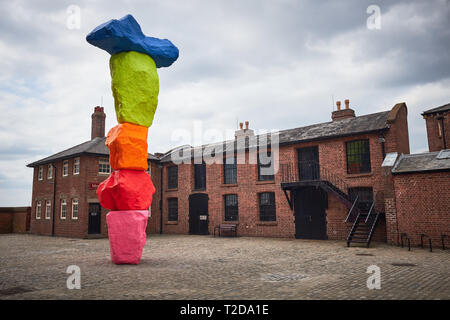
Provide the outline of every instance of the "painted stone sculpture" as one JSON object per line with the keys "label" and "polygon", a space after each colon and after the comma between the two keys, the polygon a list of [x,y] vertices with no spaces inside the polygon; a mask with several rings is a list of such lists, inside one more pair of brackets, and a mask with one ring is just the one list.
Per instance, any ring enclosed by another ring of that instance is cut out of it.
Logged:
{"label": "painted stone sculpture", "polygon": [[119,124],[111,129],[107,135],[106,144],[110,151],[110,165],[114,170],[110,176],[100,184],[97,190],[97,195],[102,206],[110,210],[106,217],[110,244],[111,260],[117,264],[139,264],[146,241],[146,228],[149,216],[148,212],[155,189],[150,177],[146,171],[148,167],[147,139],[148,129],[152,124],[158,101],[159,83],[157,68],[170,66],[178,57],[179,53],[178,49],[167,39],[159,39],[145,36],[136,20],[130,14],[118,20],[111,20],[95,28],[86,38],[89,43],[102,49],[111,54],[110,62],[111,84],[115,105],[116,116]]}

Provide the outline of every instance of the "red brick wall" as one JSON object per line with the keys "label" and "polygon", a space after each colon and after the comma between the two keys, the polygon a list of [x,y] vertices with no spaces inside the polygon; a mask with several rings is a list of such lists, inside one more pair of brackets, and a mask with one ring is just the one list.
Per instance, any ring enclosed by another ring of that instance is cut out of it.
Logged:
{"label": "red brick wall", "polygon": [[147,227],[146,231],[148,234],[151,233],[153,234],[160,233],[160,206],[161,194],[160,190],[161,184],[161,170],[158,164],[154,162],[150,162],[150,172],[151,178],[155,188],[155,192],[153,196],[151,207],[150,216]]}
{"label": "red brick wall", "polygon": [[[224,223],[224,210],[223,195],[228,194],[238,194],[239,215],[238,234],[252,236],[295,237],[295,224],[293,212],[290,208],[280,185],[281,179],[280,173],[276,174],[274,182],[257,182],[257,166],[248,164],[248,152],[246,158],[246,164],[237,165],[238,184],[234,185],[223,185],[223,169],[221,164],[207,165],[206,174],[207,181],[206,190],[200,192],[209,194],[209,231],[213,234],[213,228],[220,223]],[[291,163],[296,169],[297,157],[296,148],[318,146],[320,165],[341,178],[351,187],[372,187],[375,193],[383,188],[383,180],[381,174],[382,153],[377,134],[366,134],[356,136],[284,146],[280,148],[279,163]],[[178,168],[178,188],[174,190],[167,190],[167,163],[163,170],[164,175],[163,214],[164,224],[163,229],[164,233],[180,233],[185,234],[189,232],[188,216],[189,212],[189,195],[196,192],[194,188],[194,181],[193,164],[181,164]],[[371,172],[362,174],[347,174],[345,142],[359,139],[369,139],[371,154]],[[344,223],[348,210],[334,195],[329,195],[328,199],[327,220],[327,231],[329,239],[346,239],[350,226]],[[276,222],[259,222],[258,193],[266,191],[275,192],[276,210]],[[178,222],[168,222],[168,198],[178,197]],[[375,240],[385,241],[385,223],[381,222],[376,231]]]}
{"label": "red brick wall", "polygon": [[406,154],[410,154],[409,138],[407,116],[407,108],[405,103],[400,103],[395,105],[389,113],[387,121],[391,128],[384,134],[386,142],[385,149],[386,153],[394,152]]}
{"label": "red brick wall", "polygon": [[7,233],[11,233],[13,230],[12,224],[13,220],[13,213],[11,212],[0,212],[0,234]]}
{"label": "red brick wall", "polygon": [[[430,152],[439,151],[444,149],[444,136],[439,134],[439,125],[438,123],[442,120],[438,120],[438,116],[435,114],[430,115],[425,115],[424,117],[426,121],[427,134],[428,140],[429,150]],[[450,112],[447,111],[439,115],[444,117],[444,132],[446,144],[446,149],[450,148]]]}
{"label": "red brick wall", "polygon": [[[440,239],[442,232],[450,236],[450,199],[444,190],[450,190],[450,171],[445,172],[439,172],[400,174],[394,175],[395,200],[399,234],[406,232],[411,239],[411,245],[418,245],[420,242],[420,234],[423,233],[431,237],[435,247],[441,244]],[[399,239],[393,239],[393,242],[398,244]]]}
{"label": "red brick wall", "polygon": [[[98,203],[96,192],[96,188],[90,188],[89,183],[99,183],[106,179],[108,175],[98,174],[98,157],[84,155],[80,157],[80,172],[77,176],[73,174],[73,165],[74,159],[69,159],[69,169],[68,176],[62,177],[62,170],[63,162],[59,161],[55,163],[57,171],[53,173],[53,179],[47,180],[47,165],[44,165],[44,177],[42,181],[37,180],[38,167],[34,168],[31,220],[31,233],[50,235],[52,228],[52,219],[45,219],[45,205],[46,200],[51,200],[53,205],[53,183],[56,175],[56,193],[55,222],[54,231],[56,236],[85,237],[88,233],[88,215],[89,203]],[[105,236],[107,235],[106,222],[106,214],[108,210],[102,208],[101,225],[101,233]],[[72,219],[72,200],[78,198],[78,219]],[[67,215],[66,219],[61,219],[61,200],[66,198],[67,204]],[[38,199],[42,201],[41,214],[41,219],[36,219],[36,207]]]}

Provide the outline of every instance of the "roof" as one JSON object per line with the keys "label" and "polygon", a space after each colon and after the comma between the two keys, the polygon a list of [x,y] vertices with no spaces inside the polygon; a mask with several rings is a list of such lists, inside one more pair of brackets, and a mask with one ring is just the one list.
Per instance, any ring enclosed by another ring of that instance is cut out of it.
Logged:
{"label": "roof", "polygon": [[[322,123],[291,129],[279,131],[279,145],[283,145],[316,140],[321,140],[345,136],[374,132],[384,130],[389,128],[387,121],[390,111],[385,111],[361,116]],[[191,152],[189,154],[196,154],[195,151],[203,150],[206,148],[211,148],[223,145],[223,151],[233,147],[235,151],[243,148],[238,148],[235,139],[221,142],[194,147],[188,146],[182,146],[189,148]],[[163,162],[170,162],[172,153],[179,150],[183,147],[176,147],[165,154],[159,159]],[[270,134],[264,134],[256,136],[257,140],[267,137],[267,140],[270,144]],[[256,146],[246,139],[245,148],[251,148]]]}
{"label": "roof", "polygon": [[407,155],[403,154],[398,159],[396,164],[392,170],[393,174],[410,173],[418,172],[439,171],[445,171],[450,170],[450,150],[443,150],[440,152],[432,152],[417,154],[411,154]]}
{"label": "roof", "polygon": [[450,103],[443,105],[442,106],[427,110],[422,113],[422,115],[431,114],[435,113],[442,112],[450,110]]}
{"label": "roof", "polygon": [[[60,160],[71,158],[84,154],[101,155],[109,157],[109,149],[105,146],[106,137],[98,137],[75,146],[60,152],[34,162],[27,165],[27,167],[33,167],[39,165],[50,163],[55,161]],[[151,160],[158,160],[158,158],[151,154],[149,154],[148,159]]]}

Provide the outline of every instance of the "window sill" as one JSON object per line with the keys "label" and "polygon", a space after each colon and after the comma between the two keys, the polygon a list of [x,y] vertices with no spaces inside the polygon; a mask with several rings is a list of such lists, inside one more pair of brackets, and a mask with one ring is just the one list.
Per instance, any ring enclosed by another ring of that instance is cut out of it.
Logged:
{"label": "window sill", "polygon": [[366,177],[373,176],[373,172],[369,172],[367,173],[355,173],[353,174],[347,173],[346,178],[353,178]]}
{"label": "window sill", "polygon": [[172,189],[167,189],[164,191],[169,192],[174,191],[178,191],[178,188],[170,188]]}
{"label": "window sill", "polygon": [[237,225],[239,224],[238,220],[233,221],[229,220],[225,221],[222,221],[221,225],[222,224],[232,224]]}
{"label": "window sill", "polygon": [[194,192],[206,191],[206,188],[199,188],[195,189],[195,188],[191,190]]}
{"label": "window sill", "polygon": [[271,184],[275,184],[275,181],[274,180],[262,181],[258,181],[260,180],[256,181],[256,184],[259,185]]}
{"label": "window sill", "polygon": [[223,184],[225,183],[221,184],[221,187],[236,187],[239,185],[237,183],[229,184]]}
{"label": "window sill", "polygon": [[257,226],[276,226],[279,224],[275,221],[269,221],[265,222],[259,221],[261,222],[257,222]]}
{"label": "window sill", "polygon": [[164,225],[178,225],[178,221],[168,221],[164,223],[166,224]]}

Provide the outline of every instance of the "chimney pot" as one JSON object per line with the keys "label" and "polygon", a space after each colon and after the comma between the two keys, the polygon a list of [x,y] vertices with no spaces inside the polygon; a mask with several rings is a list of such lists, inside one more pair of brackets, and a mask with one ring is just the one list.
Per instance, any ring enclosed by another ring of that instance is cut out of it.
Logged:
{"label": "chimney pot", "polygon": [[248,130],[249,125],[249,121],[245,121],[245,126],[246,126],[245,130]]}
{"label": "chimney pot", "polygon": [[349,99],[346,99],[345,101],[345,105],[346,109],[349,109]]}
{"label": "chimney pot", "polygon": [[341,109],[341,101],[336,101],[337,111],[340,111]]}
{"label": "chimney pot", "polygon": [[241,131],[243,128],[243,124],[241,121],[239,124]]}

